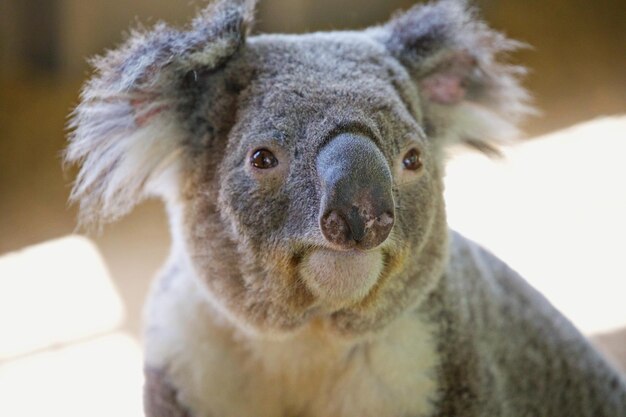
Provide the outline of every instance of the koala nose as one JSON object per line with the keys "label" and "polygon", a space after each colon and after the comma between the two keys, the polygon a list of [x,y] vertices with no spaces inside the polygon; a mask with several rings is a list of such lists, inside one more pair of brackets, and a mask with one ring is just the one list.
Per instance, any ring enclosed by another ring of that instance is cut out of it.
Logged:
{"label": "koala nose", "polygon": [[374,248],[386,240],[394,224],[394,205],[392,193],[392,179],[390,169],[382,153],[372,141],[364,136],[346,133],[338,135],[321,149],[316,162],[317,169],[321,182],[320,228],[325,239],[333,245],[342,249],[351,249],[355,248],[364,250]]}

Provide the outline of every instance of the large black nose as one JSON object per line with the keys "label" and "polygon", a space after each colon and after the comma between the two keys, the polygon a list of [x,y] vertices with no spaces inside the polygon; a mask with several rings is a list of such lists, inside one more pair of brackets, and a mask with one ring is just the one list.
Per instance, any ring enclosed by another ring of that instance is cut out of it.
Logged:
{"label": "large black nose", "polygon": [[392,179],[390,169],[382,153],[370,139],[360,135],[344,133],[335,137],[321,149],[316,162],[318,174],[321,180],[322,197],[320,211],[320,228],[327,241],[342,249],[372,249],[386,240],[394,224],[394,205],[392,193]]}

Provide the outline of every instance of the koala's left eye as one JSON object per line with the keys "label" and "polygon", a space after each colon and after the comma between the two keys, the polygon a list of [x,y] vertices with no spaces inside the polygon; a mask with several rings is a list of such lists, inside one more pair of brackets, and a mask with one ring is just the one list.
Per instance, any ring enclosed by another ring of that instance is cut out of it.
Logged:
{"label": "koala's left eye", "polygon": [[412,148],[404,155],[403,160],[403,165],[405,169],[415,171],[420,169],[423,165],[420,152],[416,148]]}
{"label": "koala's left eye", "polygon": [[269,169],[274,167],[278,165],[278,161],[272,152],[266,149],[258,149],[252,153],[250,158],[250,162],[255,168],[262,169]]}

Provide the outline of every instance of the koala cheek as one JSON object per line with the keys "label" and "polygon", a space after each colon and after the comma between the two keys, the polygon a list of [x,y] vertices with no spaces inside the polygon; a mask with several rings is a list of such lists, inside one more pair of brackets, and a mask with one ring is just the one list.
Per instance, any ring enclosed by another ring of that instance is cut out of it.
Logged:
{"label": "koala cheek", "polygon": [[398,185],[396,193],[397,225],[395,229],[395,233],[398,240],[409,243],[411,246],[418,245],[426,237],[433,214],[434,206],[437,205],[440,198],[436,190],[429,186],[428,177],[428,173],[420,174],[420,179],[408,181]]}
{"label": "koala cheek", "polygon": [[246,178],[242,182],[226,186],[222,192],[222,199],[226,206],[231,221],[236,227],[237,231],[258,244],[266,243],[274,239],[274,235],[278,234],[286,222],[289,204],[289,198],[282,193],[280,184],[271,184],[275,179],[267,179],[261,184],[250,178]]}
{"label": "koala cheek", "polygon": [[257,172],[253,172],[252,177],[258,187],[259,193],[268,194],[274,193],[278,192],[281,187],[285,181],[284,175],[279,172],[263,173]]}

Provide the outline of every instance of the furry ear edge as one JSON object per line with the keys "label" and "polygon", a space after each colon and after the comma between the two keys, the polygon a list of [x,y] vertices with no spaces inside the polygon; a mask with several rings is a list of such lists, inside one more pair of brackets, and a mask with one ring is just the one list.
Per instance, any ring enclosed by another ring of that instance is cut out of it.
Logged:
{"label": "furry ear edge", "polygon": [[462,0],[441,0],[436,2],[418,5],[393,18],[386,24],[375,31],[376,38],[384,44],[389,52],[401,62],[413,78],[423,103],[425,121],[430,135],[444,145],[460,142],[492,155],[499,153],[497,145],[519,136],[518,124],[527,116],[536,113],[530,104],[530,96],[520,83],[520,79],[525,73],[524,68],[508,64],[505,60],[507,54],[524,46],[491,29],[476,17],[477,12]]}
{"label": "furry ear edge", "polygon": [[216,69],[232,56],[244,42],[252,22],[255,0],[216,0],[203,9],[186,30],[180,31],[161,23],[148,30],[140,29],[133,31],[126,42],[118,48],[92,60],[95,75],[83,88],[78,105],[71,114],[69,122],[69,144],[64,154],[65,165],[79,165],[79,170],[70,195],[70,203],[79,203],[79,224],[88,226],[113,221],[126,214],[138,203],[148,196],[163,195],[170,197],[172,183],[178,181],[180,156],[184,139],[188,134],[182,126],[177,109],[181,83],[197,75],[196,70]]}

